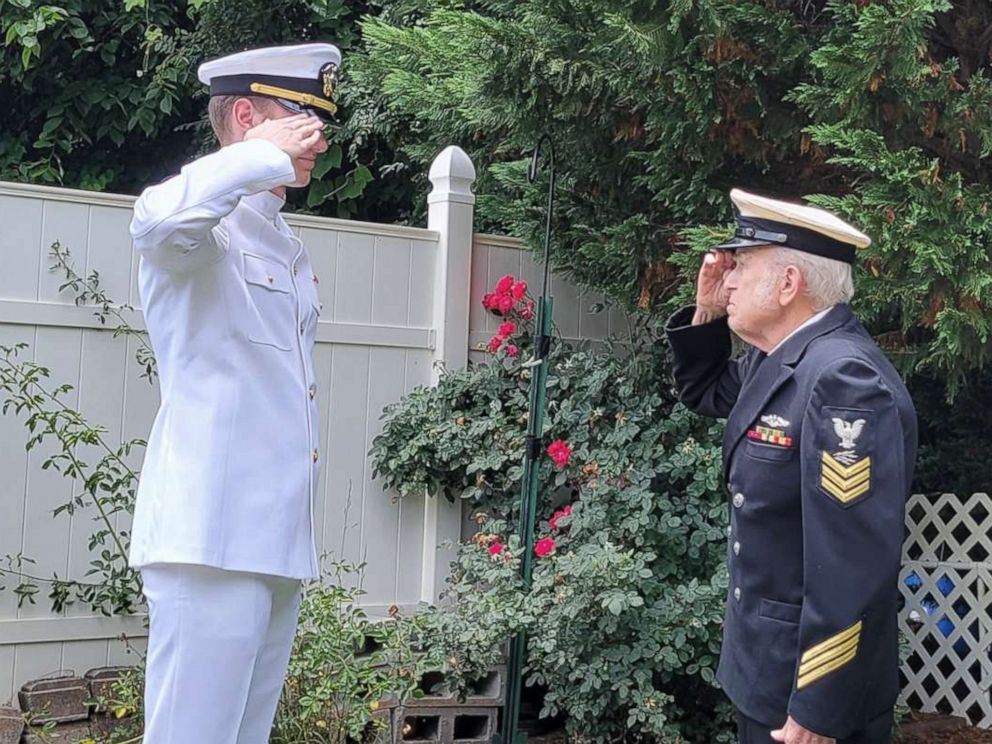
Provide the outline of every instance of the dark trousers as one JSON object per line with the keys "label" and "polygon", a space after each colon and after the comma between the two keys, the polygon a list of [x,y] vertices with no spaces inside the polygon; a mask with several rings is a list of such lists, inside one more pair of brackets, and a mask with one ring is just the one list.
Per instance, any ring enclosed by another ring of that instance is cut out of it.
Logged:
{"label": "dark trousers", "polygon": [[[838,744],[890,744],[894,714],[890,711],[885,714],[873,720],[863,729],[842,740],[838,740]],[[774,725],[763,724],[747,717],[738,711],[738,736],[739,744],[777,744],[771,737],[770,732],[781,727],[785,721],[785,716]]]}

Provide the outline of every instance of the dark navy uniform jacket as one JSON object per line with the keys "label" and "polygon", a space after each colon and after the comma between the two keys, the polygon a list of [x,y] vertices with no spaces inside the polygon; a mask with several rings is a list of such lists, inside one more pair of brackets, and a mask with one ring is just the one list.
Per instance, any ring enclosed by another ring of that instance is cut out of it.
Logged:
{"label": "dark navy uniform jacket", "polygon": [[666,328],[673,351],[676,383],[683,404],[699,414],[727,419],[723,448],[730,516],[728,556],[730,582],[718,679],[734,704],[748,717],[776,728],[790,715],[803,727],[826,737],[845,738],[893,707],[898,693],[897,584],[904,533],[904,512],[912,478],[917,444],[916,412],[901,378],[846,305],[838,305],[817,321],[799,330],[769,355],[754,348],[735,361],[726,318],[692,327],[693,307],[675,313]]}

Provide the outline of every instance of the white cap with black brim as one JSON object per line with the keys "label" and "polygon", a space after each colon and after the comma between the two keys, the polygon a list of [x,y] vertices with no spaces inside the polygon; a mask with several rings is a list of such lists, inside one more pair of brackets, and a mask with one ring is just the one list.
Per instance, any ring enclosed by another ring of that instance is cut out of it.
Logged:
{"label": "white cap with black brim", "polygon": [[737,225],[733,238],[713,249],[733,251],[750,247],[776,245],[852,264],[858,249],[867,247],[872,242],[868,236],[829,212],[819,208],[763,197],[734,188],[730,193],[734,206]]}
{"label": "white cap with black brim", "polygon": [[229,95],[261,96],[276,100],[291,110],[313,114],[326,121],[331,121],[338,108],[333,100],[338,81],[341,53],[335,45],[324,43],[307,43],[303,44],[261,48],[237,53],[203,63],[198,70],[198,79],[210,87],[210,96]]}

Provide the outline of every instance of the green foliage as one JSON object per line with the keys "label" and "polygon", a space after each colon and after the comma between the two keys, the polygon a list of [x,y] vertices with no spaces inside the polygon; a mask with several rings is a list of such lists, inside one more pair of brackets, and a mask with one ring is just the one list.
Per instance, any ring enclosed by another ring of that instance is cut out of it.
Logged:
{"label": "green foliage", "polygon": [[388,423],[373,444],[374,475],[381,478],[384,485],[402,495],[442,494],[450,500],[460,497],[473,499],[475,503],[486,504],[494,494],[503,494],[507,485],[518,480],[522,475],[521,459],[530,373],[517,362],[504,358],[502,362],[476,367],[471,375],[456,373],[445,375],[439,388],[417,388],[401,401],[388,405],[383,413]]}
{"label": "green foliage", "polygon": [[[40,583],[47,583],[53,611],[59,612],[78,599],[104,615],[132,613],[140,590],[140,577],[127,564],[127,535],[116,530],[115,514],[132,513],[137,474],[128,464],[133,450],[144,446],[144,441],[136,439],[114,446],[106,441],[106,429],[90,423],[66,401],[73,389],[70,385],[51,385],[49,369],[33,362],[17,359],[26,346],[22,344],[13,347],[0,347],[0,388],[3,394],[3,413],[22,415],[30,435],[26,444],[27,451],[52,441],[56,449],[42,461],[42,470],[51,469],[80,484],[82,489],[54,510],[54,516],[61,514],[73,515],[77,510],[92,510],[97,526],[89,541],[90,568],[84,573],[88,580],[61,578],[56,571],[52,579],[31,575],[29,567],[35,560],[21,554],[5,556],[0,578],[12,577],[18,582],[13,590],[21,602],[35,603]],[[94,465],[86,461],[90,454],[98,458]]]}
{"label": "green foliage", "polygon": [[992,400],[992,379],[987,375],[974,375],[963,387],[961,394],[950,404],[943,397],[940,381],[927,380],[914,390],[914,402],[921,420],[928,424],[921,429],[920,444],[916,467],[916,483],[914,493],[942,494],[953,493],[965,498],[975,492],[987,492],[992,481],[992,466],[989,455],[992,450],[992,437],[988,425],[988,401]]}
{"label": "green foliage", "polygon": [[341,744],[375,739],[384,722],[372,717],[384,698],[400,699],[414,693],[418,677],[413,641],[419,622],[414,618],[374,621],[357,604],[364,593],[359,584],[365,567],[338,561],[323,581],[310,582],[305,586],[299,624],[271,740],[272,744]]}
{"label": "green foliage", "polygon": [[[838,24],[825,34],[814,57],[814,79],[796,89],[793,97],[818,122],[806,131],[831,154],[826,163],[838,165],[850,174],[849,193],[818,197],[815,201],[857,221],[876,239],[865,255],[858,308],[906,372],[921,371],[944,377],[950,393],[955,392],[970,370],[984,367],[992,357],[989,308],[992,300],[992,232],[987,215],[991,196],[986,159],[992,152],[992,89],[987,68],[972,69],[967,58],[960,60],[940,44],[939,26],[983,19],[977,8],[962,4],[949,16],[950,2],[902,1],[862,8],[840,3],[830,5]],[[992,29],[992,12],[986,9],[983,22]],[[964,38],[943,40],[964,49]]]}
{"label": "green foliage", "polygon": [[950,395],[990,358],[991,277],[988,162],[992,147],[992,8],[983,0],[828,0],[704,0],[665,4],[632,0],[530,0],[458,4],[435,0],[418,4],[420,13],[386,14],[363,23],[367,53],[353,71],[367,89],[379,88],[391,133],[415,161],[426,162],[443,144],[458,143],[471,153],[479,173],[479,213],[482,226],[510,232],[539,246],[545,184],[527,185],[524,159],[542,131],[552,131],[558,148],[560,181],[554,262],[582,284],[605,290],[614,298],[660,316],[669,311],[698,266],[697,255],[729,221],[728,188],[740,186],[788,198],[807,196],[861,224],[876,242],[860,262],[857,308],[904,370],[942,381]]}
{"label": "green foliage", "polygon": [[[169,54],[167,34],[188,29],[193,24],[184,4],[152,3],[141,12],[125,11],[118,0],[59,0],[44,6],[25,0],[0,1],[0,24],[6,43],[0,63],[0,122],[0,178],[47,183],[64,183],[95,190],[118,184],[125,173],[138,182],[149,180],[160,157],[178,157],[184,135],[178,138],[171,128],[190,117],[191,108],[184,88],[192,72],[173,69],[158,76],[154,68]],[[148,156],[146,138],[157,139],[156,158]]]}
{"label": "green foliage", "polygon": [[527,665],[529,682],[547,686],[544,715],[566,712],[570,734],[580,741],[728,741],[724,716],[714,714],[719,696],[713,687],[727,583],[724,568],[726,509],[722,487],[719,427],[698,419],[672,400],[667,383],[657,377],[664,352],[651,346],[593,351],[558,346],[553,352],[549,376],[549,401],[544,440],[564,439],[572,449],[570,462],[560,471],[545,454],[540,469],[539,537],[552,537],[555,551],[537,560],[532,589],[525,597],[519,577],[521,549],[515,534],[526,416],[530,327],[522,321],[513,340],[522,350],[515,359],[500,351],[495,362],[445,374],[436,389],[421,389],[387,410],[383,434],[374,441],[372,454],[381,479],[404,494],[427,492],[463,498],[479,511],[480,533],[460,548],[446,602],[425,617],[429,662],[444,673],[475,677],[498,660],[508,637],[520,629],[528,632]]}
{"label": "green foliage", "polygon": [[[176,172],[184,162],[215,145],[206,117],[207,96],[195,73],[202,61],[250,47],[313,40],[333,40],[347,56],[358,40],[357,20],[370,6],[336,0],[193,0],[175,3],[139,0],[53,0],[49,6],[25,0],[0,0],[0,27],[6,42],[0,61],[0,179],[133,193]],[[339,114],[344,125],[328,133],[332,146],[318,164],[320,176],[302,195],[292,195],[296,208],[338,217],[403,216],[409,189],[402,164],[394,163],[388,146],[359,122],[351,123],[347,101]]]}
{"label": "green foliage", "polygon": [[[56,507],[52,516],[88,514],[96,526],[87,543],[91,559],[82,579],[66,577],[54,572],[51,578],[33,573],[34,558],[20,554],[6,554],[0,567],[0,580],[13,579],[12,589],[20,603],[33,603],[44,584],[54,613],[79,600],[93,611],[107,616],[133,613],[141,602],[141,582],[139,573],[128,565],[129,532],[117,528],[118,514],[132,514],[139,473],[132,466],[137,452],[143,450],[146,441],[136,438],[118,444],[107,440],[107,428],[89,421],[72,404],[73,386],[53,383],[49,369],[32,361],[20,358],[28,345],[11,346],[0,346],[0,392],[3,414],[22,416],[29,435],[25,445],[28,451],[40,446],[50,448],[40,467],[57,472],[73,481],[75,490],[70,500]],[[130,327],[124,314],[130,307],[116,305],[101,288],[97,271],[84,279],[74,271],[70,253],[57,242],[51,246],[52,270],[64,274],[66,280],[61,289],[73,289],[78,304],[93,304],[95,316],[101,324],[115,322],[114,335],[125,335],[135,340],[136,357],[150,383],[155,379],[154,357],[142,333]]]}
{"label": "green foliage", "polygon": [[[95,707],[95,712],[111,718],[113,724],[108,726],[98,717],[91,717],[90,733],[97,738],[86,738],[79,744],[138,744],[142,739],[144,699],[144,663],[126,669],[110,686],[109,695],[95,697],[91,702]],[[134,650],[129,647],[129,653]]]}

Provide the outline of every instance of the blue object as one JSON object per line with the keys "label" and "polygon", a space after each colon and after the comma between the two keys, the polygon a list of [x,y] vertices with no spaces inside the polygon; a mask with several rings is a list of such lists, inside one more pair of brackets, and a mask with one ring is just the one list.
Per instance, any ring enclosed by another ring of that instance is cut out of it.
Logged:
{"label": "blue object", "polygon": [[948,596],[955,586],[954,582],[945,574],[937,581],[937,587],[945,597]]}

